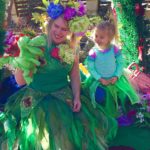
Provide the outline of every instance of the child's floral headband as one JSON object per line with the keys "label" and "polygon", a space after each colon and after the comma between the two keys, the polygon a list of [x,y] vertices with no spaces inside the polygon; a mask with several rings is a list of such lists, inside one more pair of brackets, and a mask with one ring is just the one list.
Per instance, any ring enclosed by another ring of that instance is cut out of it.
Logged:
{"label": "child's floral headband", "polygon": [[65,5],[62,4],[57,2],[50,2],[49,6],[48,4],[47,12],[49,16],[50,17],[55,20],[56,19],[63,14],[64,14],[64,19],[68,21],[69,22],[69,26],[72,33],[73,32],[80,36],[81,35],[85,33],[88,28],[90,24],[90,22],[87,16],[86,15],[86,9],[83,3],[79,1],[80,2],[69,1],[71,2],[69,2]]}

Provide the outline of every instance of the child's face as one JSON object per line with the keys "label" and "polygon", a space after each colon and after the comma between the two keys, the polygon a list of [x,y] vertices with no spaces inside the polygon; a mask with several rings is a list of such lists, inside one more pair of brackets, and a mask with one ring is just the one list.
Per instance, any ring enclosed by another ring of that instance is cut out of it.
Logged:
{"label": "child's face", "polygon": [[97,43],[99,47],[103,49],[107,48],[110,44],[111,40],[112,39],[110,34],[109,34],[108,30],[104,30],[96,29],[95,34],[95,42]]}

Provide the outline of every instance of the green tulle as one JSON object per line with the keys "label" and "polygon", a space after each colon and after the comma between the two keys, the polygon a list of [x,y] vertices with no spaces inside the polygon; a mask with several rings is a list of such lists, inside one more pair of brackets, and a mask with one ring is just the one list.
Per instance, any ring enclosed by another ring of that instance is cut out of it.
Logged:
{"label": "green tulle", "polygon": [[[134,89],[126,78],[125,76],[121,76],[117,82],[113,85],[104,86],[99,83],[99,82],[95,80],[91,77],[87,78],[83,86],[84,92],[87,96],[91,97],[91,102],[95,108],[98,106],[102,107],[102,108],[107,114],[111,116],[116,117],[120,115],[119,109],[119,105],[121,105],[125,113],[126,109],[127,97],[128,97],[131,103],[131,104],[135,104],[139,102],[140,100],[138,95]],[[96,102],[95,100],[95,96],[96,88],[99,86],[106,90],[106,98],[104,104],[101,105]],[[86,94],[89,93],[89,95]],[[120,103],[119,101],[120,99]]]}
{"label": "green tulle", "polygon": [[33,81],[30,85],[23,88],[9,98],[7,103],[5,107],[5,119],[0,119],[0,124],[5,128],[4,120],[10,118],[7,116],[13,116],[15,123],[13,127],[10,125],[11,129],[8,135],[2,127],[1,136],[1,143],[4,145],[10,145],[10,148],[14,148],[22,150],[89,150],[103,150],[107,149],[107,142],[111,140],[116,134],[117,130],[117,124],[115,120],[110,117],[107,117],[104,112],[99,106],[94,110],[89,99],[81,94],[81,100],[82,106],[80,112],[76,113],[72,112],[73,100],[73,95],[71,87],[67,77],[71,70],[72,64],[65,64],[55,58],[51,57],[51,50],[57,46],[53,44],[44,51],[44,56],[45,64],[44,64],[38,68],[37,73],[33,76]]}
{"label": "green tulle", "polygon": [[[82,103],[82,107],[80,113],[72,113],[72,100],[67,98],[71,93],[64,93],[64,95],[59,95],[58,92],[51,94],[47,94],[43,95],[29,88],[26,87],[22,89],[12,97],[7,104],[6,109],[7,115],[10,114],[14,116],[13,120],[18,123],[13,125],[11,121],[9,125],[11,129],[9,133],[3,134],[3,138],[5,137],[9,146],[9,149],[11,150],[16,144],[20,150],[45,150],[43,149],[50,150],[58,150],[59,148],[63,150],[78,150],[76,149],[83,150],[81,149],[92,150],[94,149],[99,150],[105,150],[107,146],[106,141],[112,139],[116,134],[117,129],[117,125],[116,121],[111,118],[106,118],[101,109],[94,109],[92,108],[89,100],[85,97],[81,96]],[[38,96],[39,100],[41,96],[41,99],[37,104],[33,103],[31,109],[28,109],[29,113],[27,114],[26,112],[22,110],[22,102],[25,98],[30,96],[27,94],[32,94],[32,100]],[[23,112],[25,112],[25,115],[22,115]],[[8,119],[10,117],[5,117]],[[63,90],[66,91],[66,89]]]}

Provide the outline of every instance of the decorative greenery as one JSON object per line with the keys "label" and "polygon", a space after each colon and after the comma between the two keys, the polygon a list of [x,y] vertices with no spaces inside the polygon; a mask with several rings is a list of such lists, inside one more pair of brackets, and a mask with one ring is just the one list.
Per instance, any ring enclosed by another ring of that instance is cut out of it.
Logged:
{"label": "decorative greenery", "polygon": [[3,43],[5,36],[5,31],[3,27],[4,23],[5,13],[6,1],[4,0],[0,0],[0,55],[2,55],[4,51],[3,46],[4,44]]}
{"label": "decorative greenery", "polygon": [[32,28],[28,27],[26,29],[25,27],[22,31],[22,34],[24,34],[32,38],[36,36],[37,34]]}
{"label": "decorative greenery", "polygon": [[44,12],[40,14],[41,13],[34,12],[36,13],[32,13],[32,20],[37,24],[39,24],[40,28],[41,30],[42,28],[42,32],[45,32],[46,30],[46,20],[47,16],[45,15],[48,15]]}
{"label": "decorative greenery", "polygon": [[[4,23],[5,13],[6,4],[6,0],[0,0],[0,55],[2,55],[4,51],[4,47],[3,49],[4,43],[3,43],[5,36],[5,31],[3,27]],[[0,80],[1,82],[2,74],[2,70],[0,70]]]}
{"label": "decorative greenery", "polygon": [[137,63],[138,63],[138,44],[139,38],[137,30],[136,20],[135,5],[137,1],[133,0],[113,0],[114,4],[117,14],[118,23],[123,25],[122,26],[120,29],[119,28],[121,42],[122,44],[122,50],[125,57],[126,63],[126,65],[130,65],[129,64],[134,61]]}

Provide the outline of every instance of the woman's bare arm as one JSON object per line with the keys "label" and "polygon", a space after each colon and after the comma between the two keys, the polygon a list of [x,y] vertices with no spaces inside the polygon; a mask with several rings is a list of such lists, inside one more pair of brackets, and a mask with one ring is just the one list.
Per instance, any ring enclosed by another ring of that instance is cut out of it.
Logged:
{"label": "woman's bare arm", "polygon": [[71,80],[71,84],[74,98],[74,105],[73,110],[74,112],[78,112],[79,111],[81,106],[80,99],[80,82],[79,67],[79,60],[78,56],[75,56],[75,60],[70,76]]}
{"label": "woman's bare arm", "polygon": [[23,71],[20,69],[16,69],[14,73],[15,79],[17,83],[17,84],[21,86],[26,84],[26,80],[25,82],[23,75]]}

